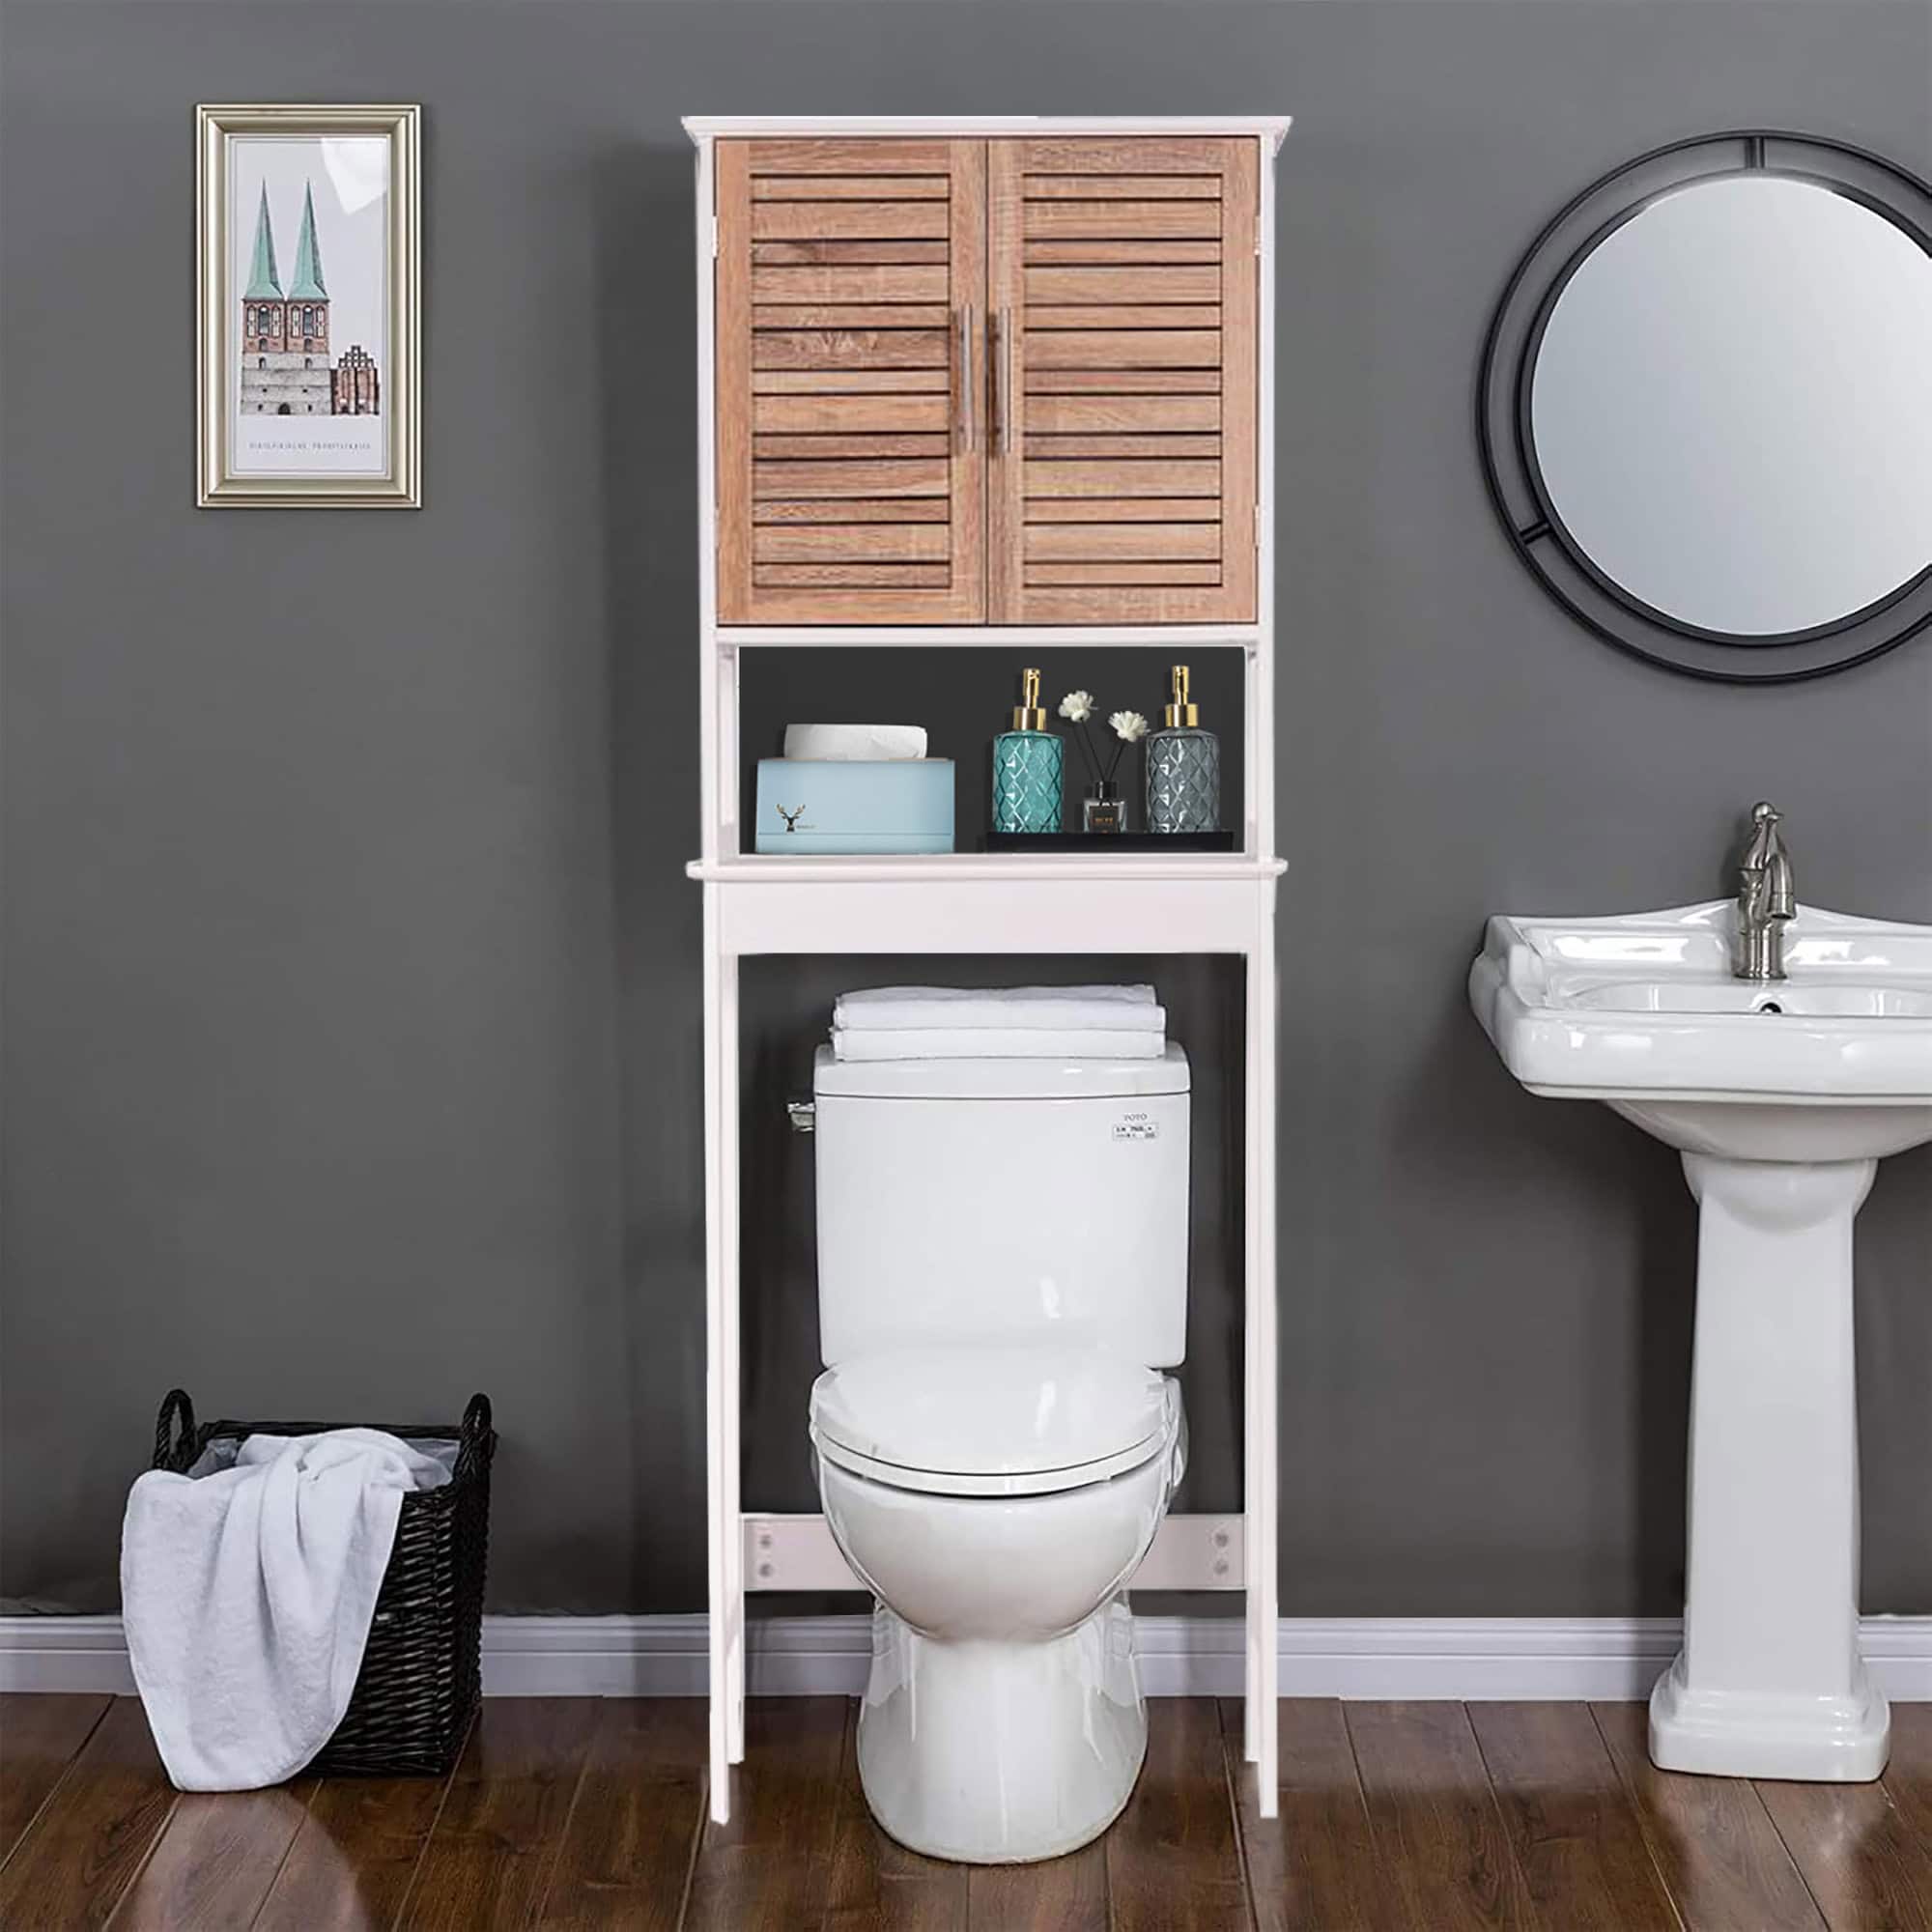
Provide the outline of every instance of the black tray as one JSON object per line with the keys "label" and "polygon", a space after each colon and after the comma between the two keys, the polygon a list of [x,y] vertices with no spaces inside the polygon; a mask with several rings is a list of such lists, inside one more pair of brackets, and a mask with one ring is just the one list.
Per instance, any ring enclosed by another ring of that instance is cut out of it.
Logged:
{"label": "black tray", "polygon": [[1018,834],[989,832],[980,836],[980,851],[1079,851],[1084,853],[1125,852],[1206,852],[1232,853],[1236,849],[1235,833],[1231,828],[1213,832],[1179,834],[1157,834],[1145,832]]}

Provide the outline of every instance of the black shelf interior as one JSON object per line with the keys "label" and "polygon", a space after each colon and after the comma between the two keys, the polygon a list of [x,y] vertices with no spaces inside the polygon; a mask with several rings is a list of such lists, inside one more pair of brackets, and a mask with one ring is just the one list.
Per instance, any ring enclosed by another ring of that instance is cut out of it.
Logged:
{"label": "black shelf interior", "polygon": [[[1158,729],[1171,661],[1186,662],[1202,724],[1219,735],[1223,821],[1239,824],[1243,802],[1243,653],[1238,646],[1087,645],[1046,650],[1016,643],[1010,646],[745,646],[740,653],[740,807],[747,852],[755,816],[756,760],[781,755],[787,723],[889,723],[925,725],[929,754],[955,762],[955,851],[1094,849],[1234,850],[1236,834],[1203,835],[1226,843],[1189,847],[1167,836],[1136,849],[1144,815],[1143,746],[1126,747],[1115,778],[1128,810],[1129,833],[1091,838],[1078,830],[1082,797],[1091,776],[1068,723],[1056,715],[1061,696],[1074,688],[1093,692],[1097,713],[1088,727],[1103,751],[1117,744],[1104,720],[1115,710],[1137,710]],[[995,845],[990,832],[991,741],[1007,727],[1019,696],[1019,672],[1028,666],[1039,666],[1050,728],[1065,739],[1063,831]]]}

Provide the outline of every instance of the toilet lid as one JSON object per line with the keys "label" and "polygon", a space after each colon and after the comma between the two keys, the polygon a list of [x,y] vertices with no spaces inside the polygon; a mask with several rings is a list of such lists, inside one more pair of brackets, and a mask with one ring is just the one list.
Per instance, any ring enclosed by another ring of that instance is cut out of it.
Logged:
{"label": "toilet lid", "polygon": [[856,1357],[823,1373],[812,1389],[811,1437],[823,1456],[848,1469],[907,1488],[952,1493],[1036,1493],[1085,1485],[1136,1466],[1158,1449],[1170,1432],[1176,1398],[1161,1372],[1081,1348],[968,1344],[886,1351]]}

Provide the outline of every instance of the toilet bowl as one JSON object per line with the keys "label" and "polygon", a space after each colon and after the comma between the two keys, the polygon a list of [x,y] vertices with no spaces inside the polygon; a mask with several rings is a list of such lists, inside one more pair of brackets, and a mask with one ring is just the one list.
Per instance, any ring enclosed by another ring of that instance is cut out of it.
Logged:
{"label": "toilet bowl", "polygon": [[889,1834],[919,1852],[971,1862],[1019,1861],[1064,1854],[1103,1832],[1130,1796],[1147,1737],[1124,1587],[1150,1548],[1185,1459],[1179,1388],[1164,1372],[1183,1362],[1186,1339],[1190,1075],[1185,1053],[1170,1040],[1159,1059],[980,1058],[843,1062],[822,1047],[814,1060],[817,1285],[822,1374],[811,1392],[810,1438],[827,1523],[851,1567],[878,1598],[872,1664],[859,1727],[860,1776],[872,1811]]}
{"label": "toilet bowl", "polygon": [[893,1350],[840,1363],[812,1391],[811,1438],[826,1520],[848,1563],[877,1597],[871,1669],[859,1721],[859,1772],[871,1811],[894,1839],[923,1854],[977,1863],[1032,1861],[1068,1852],[1102,1833],[1128,1801],[1145,1752],[1146,1722],[1123,1584],[1146,1554],[1185,1463],[1185,1428],[1178,1385],[1161,1374],[1086,1348],[1031,1344]]}

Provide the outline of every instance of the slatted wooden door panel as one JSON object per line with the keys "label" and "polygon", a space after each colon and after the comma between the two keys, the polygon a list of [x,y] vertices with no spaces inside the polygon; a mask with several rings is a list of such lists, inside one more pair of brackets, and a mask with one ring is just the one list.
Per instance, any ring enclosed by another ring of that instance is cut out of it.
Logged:
{"label": "slatted wooden door panel", "polygon": [[984,619],[984,478],[974,365],[985,305],[984,142],[826,138],[721,141],[716,148],[719,616],[721,623],[966,623]]}
{"label": "slatted wooden door panel", "polygon": [[1257,618],[1256,469],[1259,144],[1252,139],[1144,138],[1005,140],[989,144],[989,298],[990,303],[989,544],[991,621],[1052,624],[1253,621]]}

